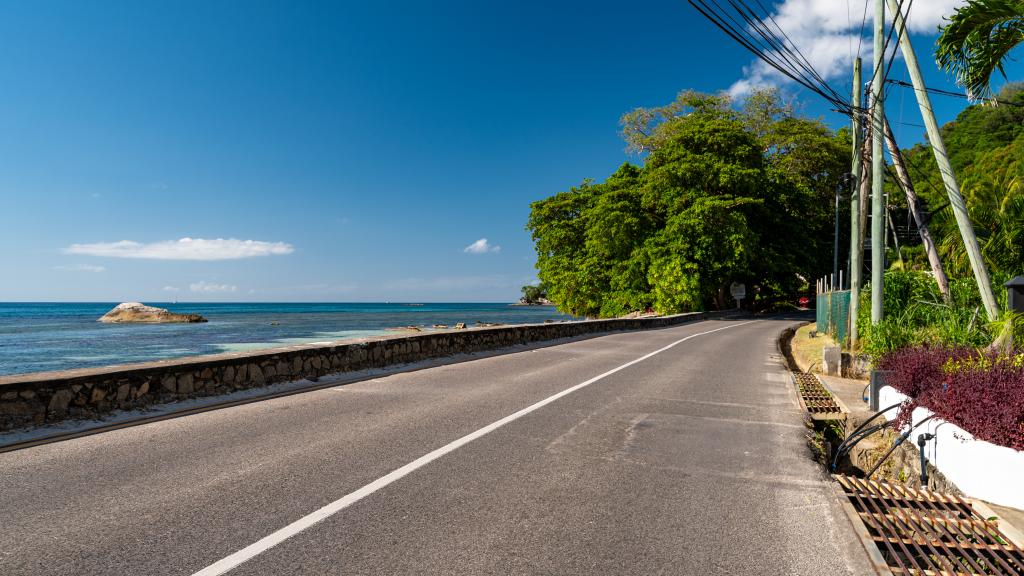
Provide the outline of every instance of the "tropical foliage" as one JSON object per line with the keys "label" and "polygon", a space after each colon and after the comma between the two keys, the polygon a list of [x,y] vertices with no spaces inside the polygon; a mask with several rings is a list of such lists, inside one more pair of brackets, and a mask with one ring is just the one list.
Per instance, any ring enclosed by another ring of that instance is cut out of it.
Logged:
{"label": "tropical foliage", "polygon": [[955,11],[937,42],[936,57],[941,67],[954,74],[959,84],[967,89],[972,98],[988,98],[992,96],[990,81],[992,74],[997,70],[1005,76],[1003,65],[1012,49],[1024,40],[1024,0],[968,0],[966,4]]}
{"label": "tropical foliage", "polygon": [[959,426],[977,438],[1024,452],[1024,355],[991,350],[985,351],[962,347],[922,347],[901,350],[888,355],[882,360],[880,368],[890,371],[886,381],[911,399],[901,406],[899,415],[895,423],[898,429],[908,424],[916,407],[926,407],[943,419]]}
{"label": "tropical foliage", "polygon": [[[1006,103],[996,106],[973,105],[967,108],[955,120],[941,129],[987,266],[994,274],[1013,275],[1024,273],[1024,150],[1024,86],[1010,84],[1000,94],[1000,99]],[[920,144],[904,152],[918,192],[925,201],[932,215],[929,225],[939,245],[940,253],[951,276],[970,276],[970,265],[931,150],[926,144]]]}
{"label": "tropical foliage", "polygon": [[621,118],[628,149],[641,155],[642,165],[626,163],[600,184],[586,179],[581,185],[532,204],[528,225],[538,254],[537,268],[550,298],[563,311],[578,315],[608,317],[649,308],[665,313],[729,306],[728,287],[733,281],[746,283],[749,294],[764,302],[793,293],[806,279],[818,276],[831,268],[834,193],[847,169],[850,146],[847,132],[835,133],[817,121],[799,117],[772,91],[757,92],[738,111],[726,97],[686,91],[666,107],[634,110]]}
{"label": "tropical foliage", "polygon": [[537,285],[526,285],[521,287],[522,295],[521,302],[527,304],[537,304],[545,302],[547,299],[547,293],[546,288],[542,283]]}
{"label": "tropical foliage", "polygon": [[877,359],[890,352],[910,346],[930,345],[984,346],[990,343],[997,334],[988,323],[975,282],[971,277],[953,279],[950,284],[950,301],[944,301],[933,278],[925,272],[891,270],[885,273],[883,285],[883,304],[886,314],[880,323],[873,325],[870,318],[871,302],[871,286],[867,285],[861,293],[858,322],[862,339],[862,351]]}

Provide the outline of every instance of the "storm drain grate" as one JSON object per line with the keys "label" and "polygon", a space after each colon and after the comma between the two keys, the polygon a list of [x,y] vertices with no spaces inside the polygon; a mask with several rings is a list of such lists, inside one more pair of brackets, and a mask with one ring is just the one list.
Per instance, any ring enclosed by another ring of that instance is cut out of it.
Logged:
{"label": "storm drain grate", "polygon": [[911,489],[904,486],[834,475],[893,574],[1018,575],[1024,575],[1024,551],[1015,545],[991,522],[979,515],[967,501],[952,495]]}
{"label": "storm drain grate", "polygon": [[838,419],[842,419],[843,411],[837,403],[832,395],[821,383],[814,374],[804,373],[795,373],[794,377],[803,406],[811,415],[835,415]]}

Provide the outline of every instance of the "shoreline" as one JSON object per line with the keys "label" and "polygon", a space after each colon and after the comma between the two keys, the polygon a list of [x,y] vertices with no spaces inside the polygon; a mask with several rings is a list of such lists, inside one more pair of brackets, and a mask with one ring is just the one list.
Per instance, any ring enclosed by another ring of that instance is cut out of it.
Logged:
{"label": "shoreline", "polygon": [[202,324],[124,323],[102,323],[95,321],[111,309],[107,303],[69,304],[0,304],[0,376],[168,360],[213,354],[258,351],[290,346],[343,341],[355,341],[417,332],[429,333],[441,327],[526,324],[575,319],[548,307],[521,307],[502,302],[493,304],[469,303],[416,304],[420,303],[326,304],[289,303],[255,304],[226,303],[169,305],[172,312],[195,312],[210,320]]}
{"label": "shoreline", "polygon": [[300,380],[316,382],[323,377],[478,352],[491,351],[567,338],[588,337],[611,332],[662,328],[705,319],[725,318],[733,311],[708,313],[701,312],[651,318],[590,320],[450,330],[388,336],[354,342],[297,345],[259,351],[199,355],[175,359],[58,371],[38,372],[0,377],[0,431],[79,418],[100,418],[115,411],[144,408],[165,402],[228,394],[235,391]]}

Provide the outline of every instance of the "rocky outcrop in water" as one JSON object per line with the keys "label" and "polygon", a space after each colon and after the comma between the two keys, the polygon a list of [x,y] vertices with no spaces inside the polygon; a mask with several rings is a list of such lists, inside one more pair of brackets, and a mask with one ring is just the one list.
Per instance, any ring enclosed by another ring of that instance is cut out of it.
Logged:
{"label": "rocky outcrop in water", "polygon": [[127,302],[118,305],[99,319],[98,322],[109,323],[191,323],[208,322],[205,318],[198,314],[184,314],[174,313],[164,309],[145,305],[138,302]]}

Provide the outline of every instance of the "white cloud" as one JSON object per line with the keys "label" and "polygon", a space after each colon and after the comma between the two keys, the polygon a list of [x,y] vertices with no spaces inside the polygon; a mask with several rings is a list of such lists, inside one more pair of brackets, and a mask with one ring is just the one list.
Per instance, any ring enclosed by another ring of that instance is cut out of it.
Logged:
{"label": "white cloud", "polygon": [[161,289],[164,291],[171,292],[179,292],[180,288],[173,286],[171,286],[167,285],[169,286],[165,286]]}
{"label": "white cloud", "polygon": [[294,250],[291,245],[283,242],[270,242],[254,240],[227,239],[219,238],[215,239],[187,238],[173,240],[144,243],[126,240],[85,244],[73,244],[64,250],[65,253],[105,257],[169,260],[200,260],[205,261],[238,259],[263,256],[291,254]]}
{"label": "white cloud", "polygon": [[209,283],[205,281],[200,281],[195,283],[190,284],[189,288],[191,292],[202,293],[230,293],[237,292],[238,287],[234,285]]}
{"label": "white cloud", "polygon": [[[784,0],[775,9],[773,16],[779,26],[819,73],[827,80],[846,79],[852,72],[852,60],[857,50],[863,12],[855,3],[849,4],[835,0]],[[913,33],[934,33],[943,22],[943,17],[952,14],[955,8],[964,4],[966,0],[930,0],[913,3],[906,27]],[[728,91],[731,96],[742,98],[756,87],[780,85],[790,81],[761,60],[756,60],[744,69],[744,77],[733,84]],[[869,6],[864,38],[860,41],[865,80],[871,73],[873,8]],[[894,34],[891,46],[896,41]],[[891,19],[888,9],[887,18]]]}
{"label": "white cloud", "polygon": [[486,238],[482,238],[463,248],[463,252],[473,254],[482,254],[495,252],[499,252],[502,247],[490,244]]}
{"label": "white cloud", "polygon": [[86,264],[78,264],[80,265],[66,266],[54,266],[53,270],[70,271],[81,271],[98,273],[106,270],[105,266],[101,266]]}

